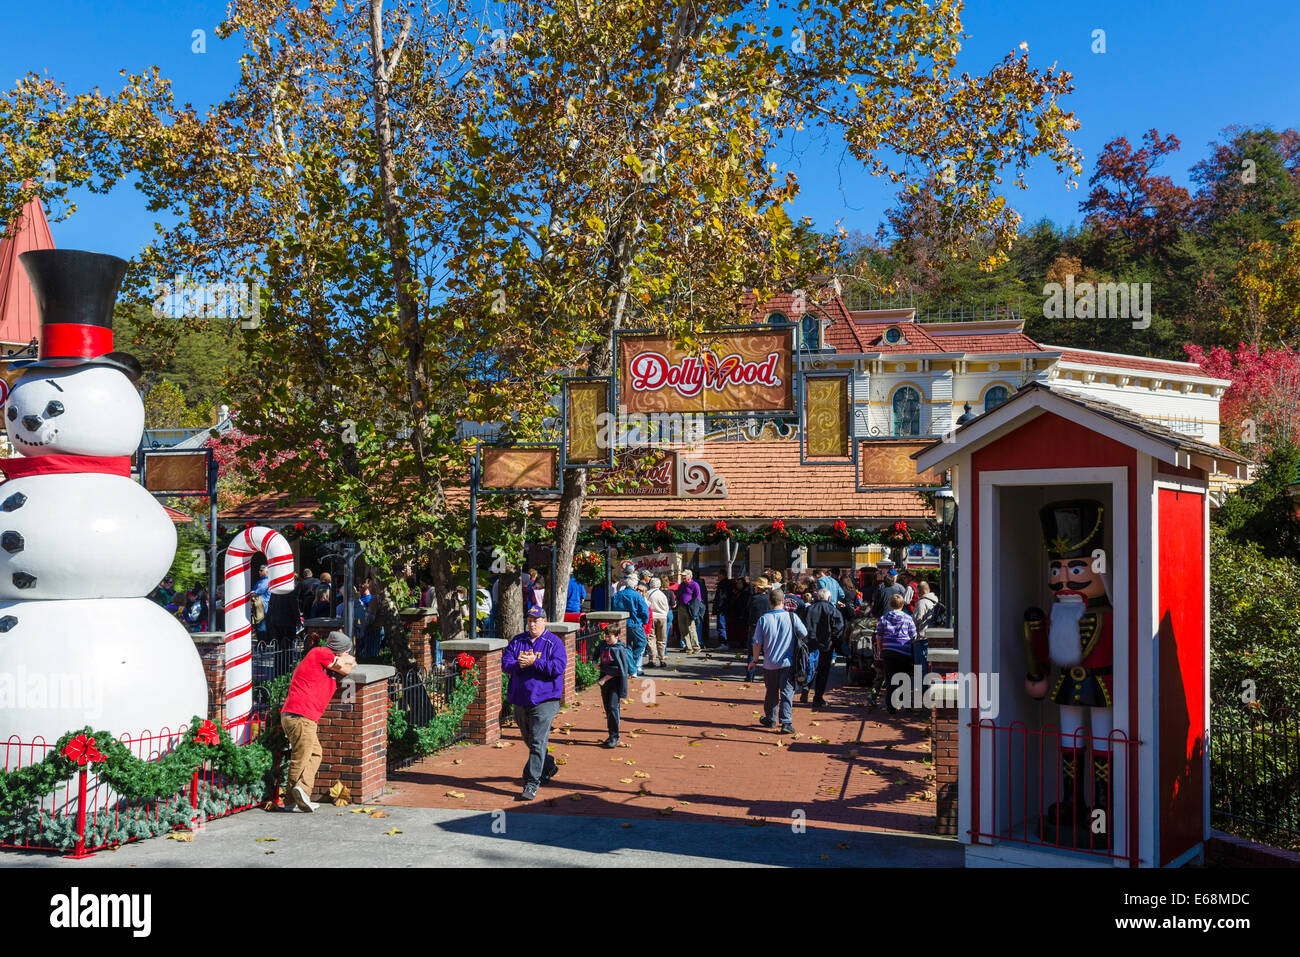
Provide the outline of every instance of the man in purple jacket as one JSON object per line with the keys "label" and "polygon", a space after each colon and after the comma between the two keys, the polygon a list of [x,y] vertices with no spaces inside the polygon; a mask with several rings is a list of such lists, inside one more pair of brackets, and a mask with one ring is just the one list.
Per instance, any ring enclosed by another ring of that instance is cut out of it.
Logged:
{"label": "man in purple jacket", "polygon": [[507,701],[514,706],[514,716],[530,753],[523,771],[523,790],[518,800],[528,801],[535,798],[539,786],[548,782],[558,772],[558,766],[546,751],[553,722],[561,706],[567,657],[563,641],[547,629],[545,611],[534,603],[527,610],[527,631],[512,638],[502,656],[502,670],[510,677]]}

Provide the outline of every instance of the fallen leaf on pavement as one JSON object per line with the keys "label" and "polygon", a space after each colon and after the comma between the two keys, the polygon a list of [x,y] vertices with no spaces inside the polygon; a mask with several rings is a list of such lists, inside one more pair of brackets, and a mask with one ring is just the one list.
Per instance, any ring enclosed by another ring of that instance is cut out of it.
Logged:
{"label": "fallen leaf on pavement", "polygon": [[356,807],[351,810],[351,813],[369,813],[374,809],[369,807]]}
{"label": "fallen leaf on pavement", "polygon": [[812,721],[811,725],[815,727],[820,725],[818,721]]}
{"label": "fallen leaf on pavement", "polygon": [[724,733],[718,733],[717,732],[716,737],[725,738],[728,736]]}
{"label": "fallen leaf on pavement", "polygon": [[[194,833],[191,831],[178,831],[167,834],[168,839],[186,842],[193,842]],[[257,839],[260,840],[269,840],[267,839]]]}
{"label": "fallen leaf on pavement", "polygon": [[860,773],[867,775],[877,775],[878,772],[873,769],[863,769]]}
{"label": "fallen leaf on pavement", "polygon": [[685,755],[683,754],[675,754],[674,753],[673,758],[679,760],[684,759]]}
{"label": "fallen leaf on pavement", "polygon": [[634,739],[639,737],[638,733],[632,732],[628,732],[627,736]]}
{"label": "fallen leaf on pavement", "polygon": [[697,766],[702,769],[711,769],[716,766],[712,764],[702,764]]}
{"label": "fallen leaf on pavement", "polygon": [[690,741],[689,743],[688,741],[688,746],[701,746],[702,742],[696,741]]}
{"label": "fallen leaf on pavement", "polygon": [[648,772],[642,771],[638,771],[633,775],[637,778],[648,778],[651,776]]}
{"label": "fallen leaf on pavement", "polygon": [[336,782],[329,790],[329,795],[332,801],[335,806],[346,806],[352,803],[350,789],[340,782]]}
{"label": "fallen leaf on pavement", "polygon": [[458,799],[462,799],[467,796],[463,793],[455,791],[449,791],[445,793],[445,796],[454,798]]}
{"label": "fallen leaf on pavement", "polygon": [[[255,839],[255,842],[276,842],[280,839],[272,837],[260,837]],[[189,836],[192,837],[192,834]]]}
{"label": "fallen leaf on pavement", "polygon": [[771,752],[767,751],[761,751],[759,752],[760,756],[769,756]]}
{"label": "fallen leaf on pavement", "polygon": [[376,810],[368,815],[372,818],[385,818],[389,816],[382,810]]}
{"label": "fallen leaf on pavement", "polygon": [[556,759],[556,764],[561,766],[567,764],[567,758],[562,757]]}
{"label": "fallen leaf on pavement", "polygon": [[275,852],[273,850],[269,850],[264,852],[265,855],[273,855]]}
{"label": "fallen leaf on pavement", "polygon": [[630,759],[625,762],[628,765],[635,765],[637,761],[633,760]]}
{"label": "fallen leaf on pavement", "polygon": [[464,763],[462,758],[456,758],[455,760],[454,758],[452,763],[456,765],[460,765]]}
{"label": "fallen leaf on pavement", "polygon": [[685,806],[689,806],[692,802],[684,800],[680,801],[679,800],[679,805]]}
{"label": "fallen leaf on pavement", "polygon": [[635,734],[649,733],[648,729],[642,728],[636,728],[630,733]]}
{"label": "fallen leaf on pavement", "polygon": [[618,747],[623,748],[630,748],[630,745],[625,742],[620,741],[618,745]]}
{"label": "fallen leaf on pavement", "polygon": [[663,808],[659,809],[658,812],[661,815],[668,815],[672,813],[674,809],[672,806],[670,806]]}
{"label": "fallen leaf on pavement", "polygon": [[509,742],[503,741],[498,741],[492,746],[497,749],[502,749],[508,747]]}
{"label": "fallen leaf on pavement", "polygon": [[394,827],[383,833],[387,836],[392,836],[403,833],[400,829]]}
{"label": "fallen leaf on pavement", "polygon": [[632,783],[634,779],[630,778],[619,778],[620,783]]}

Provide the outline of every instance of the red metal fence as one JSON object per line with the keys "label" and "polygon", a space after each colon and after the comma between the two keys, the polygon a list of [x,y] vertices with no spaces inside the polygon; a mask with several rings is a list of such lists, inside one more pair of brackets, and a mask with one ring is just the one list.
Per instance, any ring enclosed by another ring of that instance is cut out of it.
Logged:
{"label": "red metal fence", "polygon": [[[259,805],[263,799],[262,784],[244,787],[213,770],[207,762],[195,768],[188,784],[174,794],[142,802],[132,801],[114,794],[106,782],[97,781],[92,765],[83,769],[36,805],[0,817],[0,847],[62,851],[72,858],[85,858],[98,850],[180,829],[185,829]],[[183,725],[175,732],[165,728],[157,733],[146,732],[138,737],[123,735],[119,740],[140,760],[161,762],[181,741],[187,727]],[[42,762],[53,747],[40,739],[25,743],[12,736],[4,745],[4,769],[8,772]],[[264,718],[250,717],[248,740],[254,740],[264,727]]]}
{"label": "red metal fence", "polygon": [[[972,818],[972,839],[1008,841],[1050,850],[1064,850],[1106,859],[1136,861],[1137,852],[1131,824],[1135,810],[1128,785],[1132,769],[1136,767],[1136,745],[1121,731],[1112,731],[1108,737],[1092,737],[1087,728],[1065,733],[1051,724],[1035,731],[1018,721],[1003,726],[987,718],[970,725],[973,736],[978,736],[980,763],[987,760],[993,768],[991,830],[985,831],[982,821]],[[1108,804],[1103,815],[1096,815],[1099,779]],[[1070,763],[1074,763],[1073,774],[1064,773]]]}

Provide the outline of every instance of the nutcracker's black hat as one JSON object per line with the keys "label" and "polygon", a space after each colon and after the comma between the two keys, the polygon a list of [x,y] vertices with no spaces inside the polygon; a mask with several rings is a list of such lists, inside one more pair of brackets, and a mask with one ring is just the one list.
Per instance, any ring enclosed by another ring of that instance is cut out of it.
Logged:
{"label": "nutcracker's black hat", "polygon": [[1102,548],[1104,540],[1104,508],[1099,501],[1088,499],[1078,499],[1050,503],[1039,510],[1039,515],[1049,559],[1060,560],[1091,556],[1094,549]]}
{"label": "nutcracker's black hat", "polygon": [[136,382],[143,371],[137,359],[130,354],[113,350],[112,316],[118,289],[128,264],[118,257],[79,250],[50,249],[25,252],[19,258],[29,278],[40,313],[41,327],[39,359],[11,362],[13,368],[66,368],[87,365],[102,365],[116,368]]}

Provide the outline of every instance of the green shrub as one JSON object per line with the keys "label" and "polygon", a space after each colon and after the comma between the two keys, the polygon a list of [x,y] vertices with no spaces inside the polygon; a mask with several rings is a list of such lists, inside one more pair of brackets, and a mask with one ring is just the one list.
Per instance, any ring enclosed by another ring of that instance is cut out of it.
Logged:
{"label": "green shrub", "polygon": [[582,691],[596,683],[600,677],[599,667],[589,662],[577,661],[575,665],[575,686],[577,691]]}
{"label": "green shrub", "polygon": [[1267,714],[1276,717],[1300,713],[1300,644],[1296,637],[1300,622],[1300,563],[1266,555],[1255,543],[1231,541],[1220,528],[1211,526],[1211,694],[1216,710]]}

